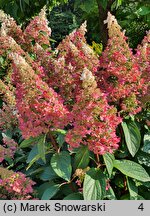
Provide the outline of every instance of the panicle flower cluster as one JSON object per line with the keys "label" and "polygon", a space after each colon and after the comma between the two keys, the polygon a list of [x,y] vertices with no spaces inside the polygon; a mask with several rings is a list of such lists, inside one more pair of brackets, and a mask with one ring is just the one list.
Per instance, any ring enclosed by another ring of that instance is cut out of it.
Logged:
{"label": "panicle flower cluster", "polygon": [[99,63],[98,58],[92,49],[87,45],[85,37],[86,29],[86,23],[83,23],[80,28],[74,31],[68,36],[59,44],[57,48],[58,54],[57,58],[53,63],[54,67],[53,71],[55,71],[50,74],[50,79],[49,81],[50,85],[54,85],[58,87],[59,87],[60,93],[66,100],[66,101],[73,100],[74,100],[76,95],[81,88],[81,82],[80,78],[82,71],[84,67],[88,68],[93,74],[97,69]]}
{"label": "panicle flower cluster", "polygon": [[150,69],[150,31],[148,31],[146,36],[144,38],[141,44],[137,46],[136,59],[139,65],[140,70],[142,74],[143,79],[144,78],[147,85],[143,86],[145,89],[144,93],[147,93],[139,96],[139,100],[141,101],[143,106],[145,106],[145,103],[148,101],[150,101]]}
{"label": "panicle flower cluster", "polygon": [[0,162],[2,162],[6,157],[11,158],[15,157],[14,156],[15,151],[17,150],[18,144],[12,139],[8,137],[3,133],[2,136],[3,134],[3,145],[0,145]]}
{"label": "panicle flower cluster", "polygon": [[[35,185],[35,182],[34,182],[30,179],[26,177],[23,173],[19,172],[15,173],[11,173],[13,172],[11,171],[10,170],[11,174],[9,174],[7,178],[4,178],[0,180],[0,184],[1,198],[4,198],[14,200],[12,199],[28,200],[32,198],[31,194],[33,193],[33,190],[32,186]],[[0,169],[0,173],[1,175],[1,171],[4,172],[6,171],[2,170],[3,168]]]}
{"label": "panicle flower cluster", "polygon": [[29,64],[33,67],[37,74],[41,75],[42,77],[43,75],[43,71],[41,71],[41,65],[40,65],[36,62],[34,62],[27,52],[24,51],[18,43],[17,45],[17,42],[10,36],[4,31],[3,31],[0,36],[0,54],[4,57],[2,58],[7,59],[7,64],[8,62],[8,56],[10,52],[14,52],[20,55],[25,58],[28,63]]}
{"label": "panicle flower cluster", "polygon": [[12,52],[16,52],[21,55],[25,55],[25,53],[21,48],[16,42],[14,39],[14,38],[11,37],[6,34],[4,36],[4,31],[3,34],[0,35],[0,55],[7,56],[7,53],[11,51]]}
{"label": "panicle flower cluster", "polygon": [[121,117],[117,117],[115,108],[108,105],[106,97],[97,86],[95,78],[90,71],[85,67],[81,76],[82,84],[82,89],[79,95],[76,96],[76,102],[74,105],[70,115],[71,115],[72,123],[73,128],[69,130],[66,136],[65,140],[69,143],[71,147],[76,148],[74,147],[79,147],[81,143],[88,146],[88,148],[96,154],[104,154],[108,152],[112,153],[112,151],[118,148],[119,138],[115,135],[116,128],[121,121]]}
{"label": "panicle flower cluster", "polygon": [[50,128],[64,127],[65,121],[66,121],[65,116],[69,113],[63,104],[63,102],[56,92],[51,88],[44,82],[42,80],[27,63],[24,58],[13,52],[10,56],[13,62],[13,71],[14,69],[13,77],[13,81],[16,86],[16,103],[17,109],[19,113],[19,124],[24,138],[29,138],[30,136],[35,137],[42,133],[47,133]]}
{"label": "panicle flower cluster", "polygon": [[14,95],[12,91],[11,92],[9,88],[0,78],[0,94],[3,95],[3,100],[9,105],[13,107],[15,106],[15,99]]}
{"label": "panicle flower cluster", "polygon": [[24,36],[23,32],[19,26],[18,26],[13,18],[6,14],[1,10],[0,11],[0,22],[2,22],[1,31],[2,34],[6,34],[5,33],[9,36],[13,38],[19,45],[23,45],[25,42]]}
{"label": "panicle flower cluster", "polygon": [[[51,33],[45,14],[44,8],[39,15],[32,20],[23,33],[20,31],[20,37],[24,40],[21,43],[14,33],[11,36],[10,26],[7,22],[11,22],[15,25],[10,18],[5,18],[4,14],[0,16],[3,22],[0,34],[0,54],[12,63],[13,76],[12,77],[15,88],[15,100],[17,112],[11,112],[18,116],[19,126],[21,130],[24,138],[34,137],[47,132],[56,128],[63,128],[64,126],[71,127],[66,136],[67,143],[72,147],[79,147],[81,144],[88,145],[89,149],[97,154],[103,154],[107,152],[111,152],[118,148],[119,139],[116,135],[116,128],[121,121],[120,112],[127,113],[137,113],[140,109],[138,98],[141,94],[141,92],[145,93],[147,89],[146,77],[149,71],[149,33],[138,48],[136,55],[133,54],[126,41],[126,38],[115,18],[109,12],[106,22],[108,25],[109,39],[107,47],[104,51],[99,61],[98,57],[86,42],[85,36],[86,30],[86,23],[83,23],[80,28],[74,31],[70,34],[60,43],[54,52],[49,48],[44,49],[43,44],[49,45],[49,37]],[[7,90],[6,98],[9,102],[9,89],[4,87],[3,82],[0,80],[0,89],[3,95],[5,90]],[[11,107],[4,106],[2,114],[9,123],[9,119],[5,115]],[[29,57],[28,51],[34,55],[33,59]],[[19,32],[18,28],[14,26],[14,30]],[[115,105],[110,107],[109,103]]]}
{"label": "panicle flower cluster", "polygon": [[0,145],[0,163],[4,160],[5,156],[5,152],[6,154],[5,149],[4,147]]}
{"label": "panicle flower cluster", "polygon": [[13,106],[13,107],[8,104],[8,105],[4,103],[3,102],[3,106],[0,110],[0,130],[4,131],[8,129],[12,130],[18,126],[18,114],[16,109],[17,108]]}
{"label": "panicle flower cluster", "polygon": [[98,85],[106,94],[107,92],[109,102],[114,102],[118,106],[119,106],[121,110],[130,113],[135,113],[140,111],[141,109],[139,105],[139,100],[138,102],[137,97],[144,88],[145,82],[143,78],[138,64],[135,60],[135,56],[133,54],[126,41],[126,36],[125,38],[124,32],[121,32],[120,27],[117,22],[114,16],[108,13],[108,17],[105,23],[108,23],[108,29],[109,37],[108,44],[102,55],[100,59],[100,70],[97,74],[98,80]]}
{"label": "panicle flower cluster", "polygon": [[34,49],[38,59],[41,63],[46,73],[47,78],[45,80],[48,84],[54,88],[59,90],[61,97],[63,97],[66,102],[75,99],[75,95],[79,92],[78,91],[81,87],[80,75],[83,68],[86,67],[94,73],[97,68],[99,63],[98,58],[92,49],[86,43],[85,37],[86,27],[86,23],[83,23],[80,28],[74,31],[61,42],[58,46],[54,53],[50,52],[50,50],[44,50],[39,44],[35,44]]}
{"label": "panicle flower cluster", "polygon": [[41,11],[39,15],[34,18],[26,28],[24,32],[24,36],[26,41],[26,43],[32,43],[33,41],[41,45],[46,44],[44,45],[49,45],[49,37],[51,34],[51,30],[48,26],[48,22],[46,18],[46,8],[44,7]]}

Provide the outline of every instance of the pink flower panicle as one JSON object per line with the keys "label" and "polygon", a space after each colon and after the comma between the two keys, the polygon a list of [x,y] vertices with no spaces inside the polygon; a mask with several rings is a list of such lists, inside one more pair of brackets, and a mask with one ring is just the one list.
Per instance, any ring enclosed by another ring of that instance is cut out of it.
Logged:
{"label": "pink flower panicle", "polygon": [[0,145],[0,162],[2,162],[6,157],[11,158],[13,158],[18,145],[14,140],[10,138],[5,135],[3,138],[3,145]]}
{"label": "pink flower panicle", "polygon": [[[139,99],[143,90],[144,95],[147,90],[147,85],[146,78],[149,71],[149,33],[144,39],[141,46],[139,46],[135,55],[133,54],[126,41],[127,39],[119,26],[115,17],[108,13],[108,17],[105,23],[107,23],[109,36],[108,44],[99,60],[98,57],[86,42],[85,35],[86,31],[86,23],[82,24],[80,28],[74,31],[64,39],[54,51],[50,48],[44,48],[43,44],[49,46],[49,37],[51,33],[45,14],[44,8],[39,15],[32,20],[23,33],[24,43],[19,46],[19,42],[15,35],[8,36],[9,34],[5,24],[3,24],[0,34],[0,54],[10,62],[13,73],[12,80],[15,91],[15,110],[5,101],[8,107],[4,107],[0,114],[1,120],[5,115],[9,124],[6,114],[12,109],[18,119],[20,128],[24,138],[35,137],[50,130],[71,125],[72,129],[68,130],[66,137],[66,141],[72,148],[81,146],[81,144],[88,145],[89,149],[95,153],[102,155],[108,152],[112,153],[119,145],[119,139],[116,135],[116,129],[121,120],[120,115],[134,114],[140,111],[141,107]],[[3,96],[6,88],[1,81],[0,86]],[[7,93],[5,97],[9,102],[11,96]],[[109,103],[115,105],[110,107]],[[28,53],[33,54],[32,58]],[[1,159],[4,156],[2,151]]]}
{"label": "pink flower panicle", "polygon": [[4,32],[9,36],[13,38],[19,45],[23,45],[25,42],[23,31],[21,29],[16,23],[14,19],[8,15],[7,15],[2,11],[0,11],[0,20],[2,23],[1,29],[1,33]]}
{"label": "pink flower panicle", "polygon": [[144,38],[140,45],[138,45],[136,52],[136,56],[135,54],[137,64],[139,65],[140,70],[142,74],[142,77],[145,83],[145,85],[143,85],[143,90],[141,95],[139,95],[139,99],[142,103],[142,107],[143,105],[145,108],[146,102],[150,101],[150,31],[148,31],[146,36]]}
{"label": "pink flower panicle", "polygon": [[41,45],[50,45],[49,40],[49,38],[51,34],[51,30],[48,26],[48,22],[46,18],[46,8],[44,7],[41,11],[39,15],[34,18],[26,28],[24,32],[24,36],[26,41],[26,43],[31,43],[34,39],[34,43],[35,42]]}
{"label": "pink flower panicle", "polygon": [[142,79],[142,74],[139,68],[139,64],[135,61],[135,57],[130,49],[127,44],[125,34],[119,29],[121,29],[116,20],[115,17],[108,13],[108,17],[105,23],[108,23],[108,27],[109,37],[108,44],[102,55],[100,59],[100,70],[97,74],[98,85],[108,96],[109,102],[114,102],[115,105],[119,105],[121,110],[128,113],[135,113],[140,111],[140,105],[137,97],[143,89],[145,85],[144,79]]}
{"label": "pink flower panicle", "polygon": [[100,90],[97,85],[95,78],[89,70],[85,68],[83,71],[81,78],[82,82],[82,89],[76,99],[77,102],[74,105],[71,114],[72,123],[73,129],[70,129],[67,134],[65,139],[69,144],[73,148],[79,147],[81,143],[88,146],[90,150],[97,154],[104,154],[108,152],[112,153],[112,151],[118,148],[119,139],[116,135],[115,132],[117,125],[121,122],[121,118],[116,116],[116,110],[108,105],[106,97]]}
{"label": "pink flower panicle", "polygon": [[4,193],[8,199],[9,196],[12,200],[13,199],[27,200],[32,198],[31,194],[33,193],[33,189],[32,186],[36,183],[34,182],[28,178],[22,173],[20,172],[18,172],[11,175],[11,176],[1,180],[0,186],[0,190],[3,191],[3,195],[4,197]]}
{"label": "pink flower panicle", "polygon": [[55,62],[54,60],[54,73],[50,75],[50,85],[51,85],[53,81],[53,85],[58,86],[60,90],[60,94],[63,95],[64,99],[68,102],[70,100],[75,100],[76,96],[80,90],[81,88],[81,82],[80,78],[83,68],[85,67],[91,71],[94,74],[99,64],[98,58],[92,49],[87,44],[84,35],[86,31],[86,23],[82,24],[80,28],[74,31],[61,42],[57,48],[58,52],[58,56],[56,60]]}
{"label": "pink flower panicle", "polygon": [[[62,100],[57,93],[44,82],[42,80],[27,63],[22,57],[14,53],[10,57],[13,61],[13,81],[16,86],[16,98],[17,108],[19,116],[19,126],[22,132],[24,138],[29,138],[30,136],[35,137],[42,133],[47,133],[50,128],[55,128],[60,127],[62,128],[66,122],[65,116],[68,112],[64,105]],[[28,73],[25,72],[28,71]]]}
{"label": "pink flower panicle", "polygon": [[18,126],[18,114],[16,108],[11,106],[4,103],[3,102],[3,106],[1,110],[0,108],[0,130],[4,131],[8,129],[11,130],[12,128],[12,130]]}

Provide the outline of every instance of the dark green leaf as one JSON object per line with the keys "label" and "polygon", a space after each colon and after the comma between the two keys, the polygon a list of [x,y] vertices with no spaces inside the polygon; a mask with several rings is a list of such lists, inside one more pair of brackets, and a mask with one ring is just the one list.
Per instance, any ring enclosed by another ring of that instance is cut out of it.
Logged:
{"label": "dark green leaf", "polygon": [[45,190],[46,190],[53,184],[55,183],[52,182],[48,182],[41,184],[37,189],[38,194],[38,198],[42,199],[41,198],[42,196]]}
{"label": "dark green leaf", "polygon": [[48,188],[44,191],[42,196],[41,199],[42,200],[50,200],[59,190],[60,185],[54,183],[50,183]]}
{"label": "dark green leaf", "polygon": [[135,183],[132,179],[128,178],[127,179],[127,184],[129,191],[130,195],[130,199],[133,200],[137,200],[138,196],[138,189],[135,184]]}
{"label": "dark green leaf", "polygon": [[80,168],[83,169],[87,167],[89,163],[89,151],[87,146],[83,146],[79,148],[76,153],[74,163],[74,168],[76,169]]}
{"label": "dark green leaf", "polygon": [[89,14],[93,12],[98,8],[97,5],[96,1],[94,0],[95,1],[91,0],[87,0],[82,3],[81,2],[78,4],[81,9],[85,12]]}
{"label": "dark green leaf", "polygon": [[132,121],[127,123],[126,122],[122,122],[122,126],[124,133],[125,138],[128,149],[131,155],[134,157],[137,152],[138,151],[140,146],[141,138],[140,132],[136,124],[134,124],[136,123]]}
{"label": "dark green leaf", "polygon": [[57,153],[52,156],[51,161],[51,165],[56,174],[60,177],[66,180],[66,181],[70,181],[71,174],[72,170],[71,163],[71,158],[68,152],[64,151],[63,152]]}
{"label": "dark green leaf", "polygon": [[103,155],[103,158],[106,165],[107,171],[108,169],[109,176],[111,176],[113,168],[113,162],[115,159],[114,155],[109,153],[107,153]]}
{"label": "dark green leaf", "polygon": [[33,144],[37,142],[39,138],[35,137],[37,138],[30,137],[29,139],[25,140],[22,142],[21,142],[20,146],[21,148],[25,148],[29,147]]}
{"label": "dark green leaf", "polygon": [[46,135],[42,135],[39,139],[37,145],[38,150],[38,154],[39,154],[41,159],[42,159],[45,164],[46,162],[46,157],[45,156],[46,152],[45,143]]}
{"label": "dark green leaf", "polygon": [[134,162],[129,160],[115,160],[114,163],[114,167],[121,171],[123,174],[132,178],[134,178],[141,181],[146,182],[146,181],[150,181],[150,177],[143,167],[137,163]]}
{"label": "dark green leaf", "polygon": [[29,0],[24,0],[25,3],[29,5]]}
{"label": "dark green leaf", "polygon": [[57,177],[56,173],[54,171],[51,166],[51,165],[47,167],[46,168],[45,166],[43,171],[39,176],[39,178],[44,181],[51,180]]}
{"label": "dark green leaf", "polygon": [[104,175],[103,175],[99,169],[92,168],[86,173],[83,185],[83,192],[84,200],[99,200],[103,199],[104,196],[106,191],[106,183]]}
{"label": "dark green leaf", "polygon": [[29,154],[26,162],[29,163],[28,167],[26,169],[28,170],[35,162],[39,160],[41,156],[40,157],[40,153],[39,155],[38,152],[37,145],[33,147]]}
{"label": "dark green leaf", "polygon": [[34,157],[38,155],[38,150],[36,144],[31,150],[29,153],[28,158],[27,156],[27,161],[25,162],[29,163],[34,159],[32,158],[36,158]]}
{"label": "dark green leaf", "polygon": [[149,7],[147,6],[143,6],[139,8],[135,13],[140,16],[144,16],[150,14],[150,5]]}
{"label": "dark green leaf", "polygon": [[57,143],[59,144],[59,148],[60,146],[61,148],[64,143],[65,141],[64,137],[66,136],[63,134],[59,134],[57,138]]}
{"label": "dark green leaf", "polygon": [[78,192],[77,185],[76,186],[75,182],[70,182],[72,183],[62,185],[61,190],[61,191],[65,196],[69,196],[68,195],[73,193],[73,191],[76,192]]}
{"label": "dark green leaf", "polygon": [[117,199],[113,190],[112,187],[108,187],[110,188],[106,191],[106,198],[108,198],[110,200],[116,200]]}
{"label": "dark green leaf", "polygon": [[83,200],[83,195],[82,194],[78,192],[79,193],[74,193],[70,194],[63,199],[65,200]]}

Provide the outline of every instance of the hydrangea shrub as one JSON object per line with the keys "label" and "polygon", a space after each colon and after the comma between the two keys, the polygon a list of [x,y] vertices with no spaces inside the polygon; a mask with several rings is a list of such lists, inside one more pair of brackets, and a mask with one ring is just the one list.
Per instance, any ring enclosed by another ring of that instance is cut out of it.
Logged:
{"label": "hydrangea shrub", "polygon": [[[70,188],[74,196],[85,199],[109,199],[110,193],[114,200],[116,198],[110,183],[111,179],[113,184],[112,168],[117,169],[122,173],[126,172],[114,157],[123,158],[122,163],[127,159],[135,156],[140,149],[141,141],[140,130],[136,123],[136,116],[145,107],[143,98],[147,98],[149,90],[150,56],[150,42],[149,31],[135,52],[129,48],[126,37],[114,16],[109,13],[106,21],[109,37],[107,46],[100,56],[87,44],[85,36],[86,32],[86,22],[82,24],[80,28],[73,31],[53,50],[50,46],[50,40],[51,30],[48,25],[45,8],[35,17],[23,31],[12,18],[0,11],[1,28],[0,33],[0,45],[1,63],[0,68],[5,68],[5,75],[0,79],[0,90],[3,100],[3,105],[0,111],[0,129],[3,136],[0,147],[0,160],[1,164],[0,171],[1,178],[0,187],[2,198],[15,199],[31,199],[35,197],[42,199],[52,199],[51,194],[47,197],[44,193],[38,192],[32,198],[33,184],[36,190],[35,182],[40,185],[41,180],[46,182],[46,190],[50,187],[59,189],[55,184],[55,177],[61,177],[65,182],[59,184],[60,189],[64,185]],[[88,192],[86,184],[89,174],[94,179],[98,174],[100,187],[93,197]],[[143,177],[126,174],[138,181],[149,181],[149,175],[142,166],[133,162],[133,167],[139,166],[139,169],[143,170]],[[14,171],[10,176],[4,176],[8,171],[5,162],[10,163]],[[125,179],[124,187],[130,191],[129,179]],[[29,171],[35,168],[35,176]],[[125,167],[129,165],[132,161],[127,160]],[[35,181],[30,180],[25,174],[31,176]],[[20,163],[20,171],[15,168]],[[148,120],[145,123],[148,131]],[[139,154],[135,160],[141,159]],[[50,160],[51,166],[47,165]],[[45,176],[47,172],[49,177]],[[103,193],[99,196],[101,190]]]}

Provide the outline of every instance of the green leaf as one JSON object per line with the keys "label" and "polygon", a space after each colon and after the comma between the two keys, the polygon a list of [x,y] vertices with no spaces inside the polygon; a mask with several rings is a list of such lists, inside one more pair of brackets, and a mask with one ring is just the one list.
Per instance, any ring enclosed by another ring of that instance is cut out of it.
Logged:
{"label": "green leaf", "polygon": [[50,187],[52,187],[50,186],[55,184],[52,182],[47,182],[42,184],[37,188],[38,196],[38,198],[41,199],[44,193],[44,191],[45,191]]}
{"label": "green leaf", "polygon": [[150,7],[146,6],[143,6],[139,8],[135,13],[139,16],[144,16],[150,14]]}
{"label": "green leaf", "polygon": [[57,138],[57,140],[56,138],[58,145],[59,143],[59,147],[62,147],[63,143],[64,145],[65,139],[64,140],[65,136],[65,135],[60,133]]}
{"label": "green leaf", "polygon": [[144,144],[142,148],[142,152],[143,151],[146,153],[150,154],[150,134],[145,134],[144,137]]}
{"label": "green leaf", "polygon": [[46,157],[45,156],[46,152],[45,143],[46,135],[42,135],[38,141],[37,146],[38,150],[38,154],[39,154],[41,159],[42,159],[45,164],[46,162]]}
{"label": "green leaf", "polygon": [[83,200],[83,195],[82,194],[78,192],[79,193],[74,193],[70,194],[63,199],[64,200]]}
{"label": "green leaf", "polygon": [[137,200],[138,198],[138,189],[135,184],[135,183],[132,179],[128,178],[127,179],[127,185],[129,190],[130,196],[130,200]]}
{"label": "green leaf", "polygon": [[138,151],[140,146],[141,138],[140,132],[136,124],[134,123],[136,122],[131,121],[133,122],[125,123],[127,122],[122,122],[122,126],[124,133],[126,143],[129,151],[132,156],[133,158],[137,152]]}
{"label": "green leaf", "polygon": [[29,5],[29,0],[24,0],[25,3]]}
{"label": "green leaf", "polygon": [[89,163],[89,151],[87,146],[83,146],[79,148],[76,153],[74,163],[74,168],[76,169],[80,168],[83,169],[87,167]]}
{"label": "green leaf", "polygon": [[21,141],[20,148],[25,148],[29,147],[33,144],[34,144],[38,141],[39,137],[34,138],[32,137],[28,138],[30,139],[24,140],[22,143]]}
{"label": "green leaf", "polygon": [[71,174],[72,170],[71,163],[71,158],[68,152],[64,151],[62,151],[62,152],[54,154],[51,159],[51,165],[56,174],[60,177],[66,180],[66,181],[70,181]]}
{"label": "green leaf", "polygon": [[106,191],[106,196],[104,196],[110,200],[117,200],[117,199],[113,190],[112,187],[108,187],[110,188]]}
{"label": "green leaf", "polygon": [[123,0],[117,0],[116,9],[121,5]]}
{"label": "green leaf", "polygon": [[148,167],[150,167],[150,155],[147,153],[141,151],[137,154],[136,158],[137,157],[139,163],[144,165]]}
{"label": "green leaf", "polygon": [[46,167],[42,167],[44,168],[43,172],[39,175],[39,178],[44,181],[51,180],[57,177],[56,173],[54,171],[51,166],[51,165]]}
{"label": "green leaf", "polygon": [[77,185],[76,186],[75,182],[70,182],[72,183],[65,184],[61,186],[61,193],[65,195],[65,196],[69,196],[68,195],[73,193],[73,191],[76,192],[78,192]]}
{"label": "green leaf", "polygon": [[79,0],[80,3],[78,4],[81,9],[82,10],[88,14],[92,13],[93,12],[97,11],[98,7],[96,1],[91,0],[87,0],[81,3],[81,0],[80,2]]}
{"label": "green leaf", "polygon": [[108,169],[109,176],[111,176],[113,168],[113,162],[115,159],[114,155],[110,154],[111,153],[107,153],[103,155],[103,158],[106,165],[107,171]]}
{"label": "green leaf", "polygon": [[26,162],[29,163],[29,164],[26,169],[27,170],[37,161],[42,157],[40,156],[42,155],[38,154],[38,149],[36,144],[32,149],[29,154]]}
{"label": "green leaf", "polygon": [[59,190],[60,185],[54,183],[50,183],[49,186],[44,192],[41,198],[41,200],[50,200]]}
{"label": "green leaf", "polygon": [[26,169],[27,170],[38,160],[40,159],[40,155],[39,154],[35,156],[30,162]]}
{"label": "green leaf", "polygon": [[37,157],[38,153],[37,145],[36,145],[34,146],[33,147],[29,153],[28,158],[27,156],[27,161],[25,162],[30,163],[35,157],[36,155]]}
{"label": "green leaf", "polygon": [[114,163],[114,167],[122,172],[123,174],[132,178],[134,178],[141,181],[146,182],[146,181],[150,181],[150,177],[143,167],[137,163],[134,162],[129,160],[115,160]]}
{"label": "green leaf", "polygon": [[85,177],[83,185],[83,192],[84,200],[99,200],[103,199],[104,195],[106,191],[106,182],[104,176],[100,170],[99,169],[91,168],[85,175]]}

